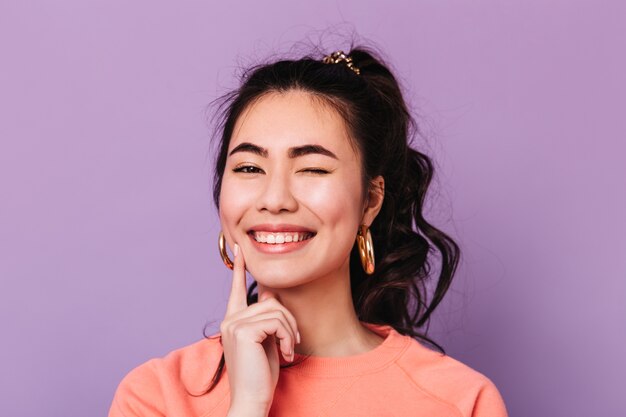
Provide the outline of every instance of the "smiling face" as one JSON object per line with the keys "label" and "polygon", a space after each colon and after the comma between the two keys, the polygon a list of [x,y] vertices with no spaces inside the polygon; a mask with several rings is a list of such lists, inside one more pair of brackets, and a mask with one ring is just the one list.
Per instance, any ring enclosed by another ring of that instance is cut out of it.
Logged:
{"label": "smiling face", "polygon": [[236,122],[230,142],[220,191],[219,212],[223,231],[230,246],[237,242],[242,249],[248,270],[259,283],[267,287],[282,288],[297,286],[321,276],[349,271],[349,257],[360,223],[371,224],[383,201],[364,199],[362,187],[362,171],[360,158],[353,147],[343,120],[337,112],[305,92],[291,90],[285,93],[272,93],[265,95],[245,110]]}

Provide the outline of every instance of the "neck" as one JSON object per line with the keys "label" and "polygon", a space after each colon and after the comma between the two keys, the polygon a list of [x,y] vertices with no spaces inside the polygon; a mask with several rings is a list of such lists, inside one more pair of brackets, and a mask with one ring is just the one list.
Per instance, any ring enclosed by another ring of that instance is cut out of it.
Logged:
{"label": "neck", "polygon": [[294,315],[301,337],[301,343],[294,346],[295,353],[325,357],[350,356],[359,354],[372,350],[382,342],[382,338],[361,324],[356,314],[351,294],[349,268],[348,261],[340,269],[326,276],[316,278],[303,285],[287,288],[277,288],[267,287],[258,283],[259,296],[264,290],[269,290],[275,294],[280,302]]}

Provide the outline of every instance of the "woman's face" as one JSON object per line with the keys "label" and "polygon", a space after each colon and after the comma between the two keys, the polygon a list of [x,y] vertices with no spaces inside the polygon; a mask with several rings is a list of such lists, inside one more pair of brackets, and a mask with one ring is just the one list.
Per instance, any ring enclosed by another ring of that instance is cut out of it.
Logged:
{"label": "woman's face", "polygon": [[265,287],[280,288],[293,287],[338,271],[349,271],[349,257],[360,223],[371,224],[382,203],[370,209],[362,194],[362,174],[360,158],[351,144],[342,118],[336,111],[312,99],[308,93],[293,90],[285,93],[270,93],[251,105],[237,120],[230,143],[220,194],[220,218],[223,230],[230,247],[235,243],[239,244],[244,254],[247,269],[257,281]]}

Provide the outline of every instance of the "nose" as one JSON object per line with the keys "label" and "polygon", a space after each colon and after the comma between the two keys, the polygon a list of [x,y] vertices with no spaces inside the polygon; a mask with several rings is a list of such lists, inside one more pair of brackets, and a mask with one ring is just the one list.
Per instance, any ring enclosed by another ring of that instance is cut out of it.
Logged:
{"label": "nose", "polygon": [[298,207],[298,203],[292,192],[289,176],[282,173],[266,174],[266,180],[259,191],[259,196],[256,204],[259,211],[265,210],[277,214],[284,211],[291,212],[295,211]]}

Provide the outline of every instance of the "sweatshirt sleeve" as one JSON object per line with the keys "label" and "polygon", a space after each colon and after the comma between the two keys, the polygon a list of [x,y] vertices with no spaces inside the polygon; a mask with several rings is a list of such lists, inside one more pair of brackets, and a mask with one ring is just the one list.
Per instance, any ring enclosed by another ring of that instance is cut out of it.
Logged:
{"label": "sweatshirt sleeve", "polygon": [[154,367],[154,362],[151,360],[139,366],[131,371],[122,379],[115,392],[109,412],[108,417],[165,417],[163,399],[161,392],[161,388]]}
{"label": "sweatshirt sleeve", "polygon": [[487,379],[486,383],[479,392],[472,412],[472,417],[508,417],[508,415],[504,401],[500,393],[497,388],[491,380]]}

